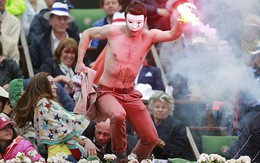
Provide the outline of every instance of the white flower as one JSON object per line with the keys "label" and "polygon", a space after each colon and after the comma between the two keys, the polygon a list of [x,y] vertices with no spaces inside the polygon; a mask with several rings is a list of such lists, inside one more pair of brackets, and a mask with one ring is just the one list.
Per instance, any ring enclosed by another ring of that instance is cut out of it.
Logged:
{"label": "white flower", "polygon": [[39,153],[35,150],[30,150],[29,152],[28,150],[28,155],[32,157],[32,158],[37,157],[35,156]]}
{"label": "white flower", "polygon": [[251,161],[250,157],[246,156],[240,156],[238,160],[239,163],[251,163]]}
{"label": "white flower", "polygon": [[145,159],[140,162],[142,163],[152,163],[152,160],[148,159]]}
{"label": "white flower", "polygon": [[87,163],[90,162],[85,159],[81,159],[77,162],[80,163]]}
{"label": "white flower", "polygon": [[236,163],[237,160],[235,159],[229,159],[231,160],[227,160],[226,163]]}
{"label": "white flower", "polygon": [[209,157],[209,161],[213,161],[212,162],[216,161],[220,163],[222,163],[226,162],[226,159],[223,157],[217,154],[210,154]]}
{"label": "white flower", "polygon": [[44,158],[40,158],[40,160],[34,163],[45,163],[46,162]]}
{"label": "white flower", "polygon": [[113,154],[105,154],[104,157],[105,160],[115,160],[117,157]]}
{"label": "white flower", "polygon": [[51,157],[47,159],[47,162],[50,163],[68,163],[70,162],[66,160],[68,156],[64,153],[62,152],[58,153],[57,152],[56,156]]}
{"label": "white flower", "polygon": [[136,159],[137,161],[138,158],[136,154],[134,153],[130,153],[132,154],[128,155],[128,160],[131,160],[129,161]]}
{"label": "white flower", "polygon": [[129,161],[127,162],[130,163],[138,163],[140,162],[136,159],[134,158]]}

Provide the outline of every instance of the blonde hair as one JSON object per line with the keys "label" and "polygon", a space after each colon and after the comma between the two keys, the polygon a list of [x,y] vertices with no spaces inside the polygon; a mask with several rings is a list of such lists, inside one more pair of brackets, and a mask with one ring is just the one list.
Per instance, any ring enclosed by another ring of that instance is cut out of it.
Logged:
{"label": "blonde hair", "polygon": [[166,93],[164,92],[158,92],[154,94],[149,98],[148,105],[148,106],[151,111],[154,107],[154,102],[157,100],[161,100],[159,101],[164,102],[168,103],[170,115],[172,115],[172,111],[174,110],[174,101],[173,97],[172,97]]}

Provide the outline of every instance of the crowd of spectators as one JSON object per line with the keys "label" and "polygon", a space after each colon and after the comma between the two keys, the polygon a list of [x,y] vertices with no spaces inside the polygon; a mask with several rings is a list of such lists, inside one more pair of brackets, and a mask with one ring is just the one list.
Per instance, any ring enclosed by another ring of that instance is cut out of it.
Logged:
{"label": "crowd of spectators", "polygon": [[[32,149],[37,151],[33,161],[46,160],[60,152],[66,153],[70,162],[76,162],[82,157],[97,155],[102,162],[104,155],[112,153],[110,118],[101,123],[91,122],[83,116],[72,112],[77,104],[73,98],[74,88],[72,77],[76,75],[75,69],[78,55],[78,48],[80,40],[80,32],[70,12],[74,7],[69,0],[15,0],[0,0],[0,7],[0,144],[0,159],[12,159],[19,152],[24,152],[29,156],[27,152]],[[152,153],[156,159],[178,158],[190,159],[192,154],[186,130],[186,124],[172,116],[174,108],[174,100],[191,100],[198,99],[203,100],[212,107],[213,126],[227,127],[226,134],[232,136],[239,136],[239,140],[231,148],[227,153],[228,156],[237,158],[241,155],[247,155],[259,161],[259,149],[257,133],[260,125],[258,120],[260,107],[259,100],[251,98],[246,91],[237,92],[238,97],[235,101],[229,97],[214,99],[207,97],[194,97],[189,86],[189,79],[180,73],[171,75],[171,71],[174,67],[172,60],[179,66],[179,59],[188,53],[193,53],[194,47],[202,49],[208,45],[204,38],[195,37],[196,31],[189,24],[184,27],[182,35],[176,41],[160,44],[155,44],[163,67],[151,66],[145,61],[138,73],[135,83],[149,84],[155,93],[146,102],[152,120],[158,134],[158,141]],[[259,82],[260,66],[260,17],[256,15],[250,15],[243,20],[238,46],[240,46],[239,55],[247,67],[252,70],[255,80]],[[176,16],[176,9],[174,4],[180,0],[139,0],[146,5],[148,15],[147,22],[147,28],[151,29],[170,30],[175,23],[172,17]],[[123,0],[100,0],[100,6],[104,11],[105,17],[93,23],[92,27],[99,27],[112,24],[115,13],[123,12]],[[33,67],[34,77],[26,79],[23,75],[18,47],[21,30],[25,31],[32,65]],[[95,62],[100,54],[105,53],[107,40],[100,40],[92,39],[89,48],[96,48],[95,58],[88,63],[89,67],[95,66]],[[139,139],[131,129],[131,133],[127,133],[127,155],[131,155],[131,152]],[[169,85],[164,85],[162,79],[162,72],[165,72]],[[186,0],[184,1],[196,5],[198,1]],[[169,87],[174,89],[167,93]],[[9,136],[1,137],[9,132]],[[12,150],[11,154],[6,151]],[[196,13],[198,17],[201,13]]]}

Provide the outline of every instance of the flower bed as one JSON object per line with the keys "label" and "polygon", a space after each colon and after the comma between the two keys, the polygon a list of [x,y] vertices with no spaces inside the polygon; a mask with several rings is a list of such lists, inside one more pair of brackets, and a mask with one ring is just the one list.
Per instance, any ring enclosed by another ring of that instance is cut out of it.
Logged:
{"label": "flower bed", "polygon": [[[174,163],[251,163],[251,159],[247,156],[242,156],[238,159],[233,159],[227,160],[223,157],[217,154],[209,154],[202,153],[197,161],[191,161],[179,158],[169,159],[168,160],[169,162]],[[0,163],[33,163],[31,159],[31,158],[35,157],[35,156],[37,152],[34,150],[28,152],[29,157],[28,157],[23,153],[18,152],[18,153],[14,159],[8,160],[5,161],[4,159],[0,160]],[[66,160],[67,158],[66,154],[61,153],[57,153],[56,157],[52,157],[47,160],[48,163],[68,163],[70,162]],[[101,162],[98,157],[94,156],[89,156],[88,158],[84,158],[79,160],[78,163],[101,163]],[[113,163],[116,158],[117,157],[113,154],[107,154],[103,156],[106,161],[106,163]],[[128,158],[128,162],[131,163],[139,163],[135,154],[131,154]],[[154,156],[149,158],[140,162],[142,163],[153,163]],[[37,162],[34,162],[35,163],[40,163],[47,162],[43,159],[42,159]]]}

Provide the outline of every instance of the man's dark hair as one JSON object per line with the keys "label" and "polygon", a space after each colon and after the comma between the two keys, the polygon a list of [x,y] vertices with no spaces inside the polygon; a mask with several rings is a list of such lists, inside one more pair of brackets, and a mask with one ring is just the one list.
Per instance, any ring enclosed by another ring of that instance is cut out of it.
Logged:
{"label": "man's dark hair", "polygon": [[148,17],[147,16],[147,11],[145,6],[142,2],[138,1],[133,1],[126,7],[125,12],[125,18],[127,14],[130,13],[133,15],[144,15],[144,18]]}

